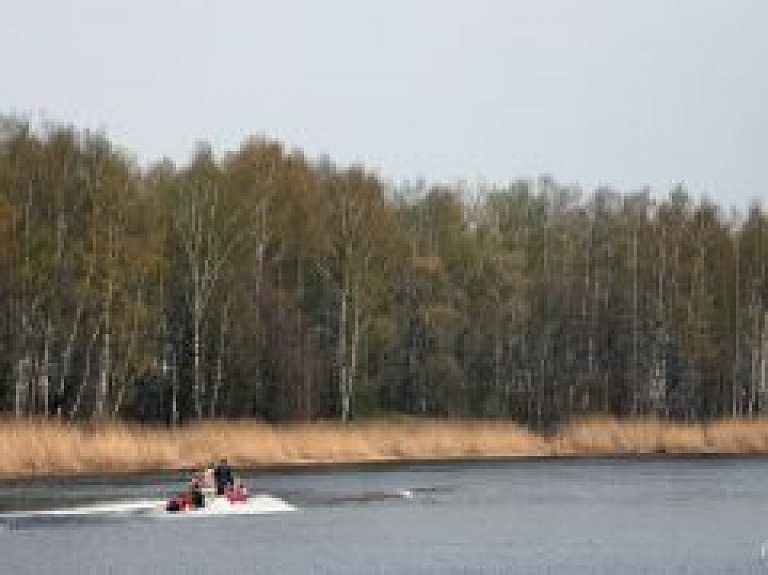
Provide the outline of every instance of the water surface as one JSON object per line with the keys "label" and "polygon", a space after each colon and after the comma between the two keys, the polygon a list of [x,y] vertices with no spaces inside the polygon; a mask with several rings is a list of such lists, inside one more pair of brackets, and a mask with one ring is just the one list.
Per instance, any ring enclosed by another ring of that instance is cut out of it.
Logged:
{"label": "water surface", "polygon": [[[80,574],[215,573],[219,575],[253,573],[383,573],[484,573],[768,573],[768,521],[768,460],[755,458],[646,458],[642,459],[534,459],[487,463],[426,465],[257,473],[246,476],[251,489],[277,496],[298,507],[296,512],[244,517],[210,517],[171,521],[139,517],[40,518],[28,521],[5,521],[0,530],[0,574]],[[132,477],[0,483],[0,511],[164,496],[181,486],[184,478],[175,473]]]}

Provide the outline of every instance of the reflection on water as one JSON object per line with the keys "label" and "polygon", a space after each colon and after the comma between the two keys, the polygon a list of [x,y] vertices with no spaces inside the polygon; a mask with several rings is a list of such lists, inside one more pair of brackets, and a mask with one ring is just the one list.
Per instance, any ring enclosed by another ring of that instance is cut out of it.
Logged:
{"label": "reflection on water", "polygon": [[[768,461],[761,459],[645,459],[639,460],[529,460],[466,465],[444,465],[251,474],[246,479],[252,491],[273,494],[300,508],[298,513],[239,517],[214,517],[202,521],[162,522],[138,515],[65,518],[37,517],[5,522],[0,534],[0,572],[17,574],[48,573],[218,573],[566,573],[767,573],[768,512]],[[184,484],[183,474],[108,479],[0,483],[0,507],[3,511],[154,497],[172,492]]]}

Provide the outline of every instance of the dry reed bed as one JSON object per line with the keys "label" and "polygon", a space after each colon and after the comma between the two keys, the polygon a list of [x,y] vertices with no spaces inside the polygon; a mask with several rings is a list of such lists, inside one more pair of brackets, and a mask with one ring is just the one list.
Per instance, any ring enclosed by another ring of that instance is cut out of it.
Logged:
{"label": "dry reed bed", "polygon": [[728,420],[705,425],[686,425],[655,421],[619,421],[611,419],[590,419],[564,426],[557,435],[544,437],[509,423],[500,422],[448,421],[371,422],[348,425],[321,423],[274,426],[248,422],[212,422],[188,426],[173,430],[114,424],[78,426],[45,421],[0,421],[0,476],[117,472],[168,469],[198,466],[224,456],[237,466],[359,462],[543,455],[590,455],[624,453],[689,453],[768,454],[768,420]]}

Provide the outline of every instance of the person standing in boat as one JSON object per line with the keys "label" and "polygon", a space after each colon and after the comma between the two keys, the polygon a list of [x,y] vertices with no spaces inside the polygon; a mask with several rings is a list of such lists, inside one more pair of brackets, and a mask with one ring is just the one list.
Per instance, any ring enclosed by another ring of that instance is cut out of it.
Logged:
{"label": "person standing in boat", "polygon": [[216,494],[216,486],[214,476],[215,463],[212,463],[208,466],[207,466],[203,473],[203,492],[206,498],[213,498]]}
{"label": "person standing in boat", "polygon": [[224,495],[228,488],[232,487],[234,484],[234,477],[233,472],[226,459],[222,458],[220,462],[216,466],[214,470],[214,479],[216,487],[216,492],[219,496]]}
{"label": "person standing in boat", "polygon": [[205,507],[205,496],[203,490],[203,478],[201,474],[195,474],[190,482],[189,491],[192,507],[199,509]]}
{"label": "person standing in boat", "polygon": [[213,464],[208,465],[204,471],[203,474],[204,488],[212,488],[215,486],[214,475],[215,464],[211,463]]}

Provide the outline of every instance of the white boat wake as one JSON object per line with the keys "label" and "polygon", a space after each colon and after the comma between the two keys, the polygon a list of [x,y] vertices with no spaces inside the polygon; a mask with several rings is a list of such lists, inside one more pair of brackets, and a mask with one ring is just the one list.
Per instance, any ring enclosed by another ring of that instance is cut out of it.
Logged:
{"label": "white boat wake", "polygon": [[0,514],[0,523],[5,523],[27,519],[94,517],[94,516],[111,517],[123,516],[127,515],[166,518],[202,517],[209,516],[234,515],[256,515],[295,511],[296,507],[278,498],[264,494],[252,495],[246,502],[230,503],[226,498],[218,497],[210,501],[204,508],[188,510],[179,512],[169,512],[165,510],[166,501],[161,499],[153,500],[141,500],[94,504],[82,506]]}
{"label": "white boat wake", "polygon": [[295,511],[296,507],[278,498],[268,495],[253,495],[243,502],[230,503],[226,498],[218,497],[214,499],[203,508],[177,512],[166,512],[163,504],[159,509],[155,508],[148,513],[162,517],[170,517],[174,518],[196,516],[243,515],[256,515]]}

